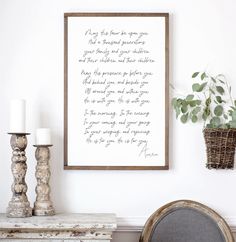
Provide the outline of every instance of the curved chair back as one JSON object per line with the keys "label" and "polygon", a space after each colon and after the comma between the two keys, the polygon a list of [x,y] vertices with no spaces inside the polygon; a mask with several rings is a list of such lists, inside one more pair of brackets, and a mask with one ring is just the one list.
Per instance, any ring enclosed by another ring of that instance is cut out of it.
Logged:
{"label": "curved chair back", "polygon": [[197,202],[189,200],[178,200],[170,203],[164,206],[159,209],[147,220],[140,238],[140,242],[234,242],[234,239],[229,227],[223,218],[213,210],[206,206]]}

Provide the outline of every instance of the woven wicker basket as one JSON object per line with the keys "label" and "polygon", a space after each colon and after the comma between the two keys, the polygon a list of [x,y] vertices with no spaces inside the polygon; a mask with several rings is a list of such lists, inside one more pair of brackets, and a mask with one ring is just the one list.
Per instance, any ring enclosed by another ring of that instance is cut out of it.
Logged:
{"label": "woven wicker basket", "polygon": [[211,128],[207,128],[203,130],[206,145],[207,159],[206,167],[209,169],[233,169],[234,165],[234,160],[236,141],[236,129],[221,129],[219,128],[215,129]]}

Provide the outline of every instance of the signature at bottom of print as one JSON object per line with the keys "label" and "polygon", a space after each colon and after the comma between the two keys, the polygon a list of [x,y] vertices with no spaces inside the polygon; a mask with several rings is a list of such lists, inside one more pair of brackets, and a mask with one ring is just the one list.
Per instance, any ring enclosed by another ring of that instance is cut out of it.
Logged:
{"label": "signature at bottom of print", "polygon": [[148,143],[145,143],[145,144],[142,148],[139,154],[139,157],[144,156],[144,158],[149,158],[153,157],[158,156],[158,154],[153,152],[150,152],[150,149],[148,147]]}

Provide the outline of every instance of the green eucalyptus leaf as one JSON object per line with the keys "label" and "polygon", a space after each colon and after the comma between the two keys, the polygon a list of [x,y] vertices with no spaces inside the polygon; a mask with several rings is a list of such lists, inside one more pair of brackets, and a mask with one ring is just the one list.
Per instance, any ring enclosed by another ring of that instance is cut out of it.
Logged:
{"label": "green eucalyptus leaf", "polygon": [[201,102],[203,101],[199,100],[195,100],[196,105],[201,105]]}
{"label": "green eucalyptus leaf", "polygon": [[192,101],[187,102],[189,103],[190,107],[195,107],[196,106],[196,102],[194,100]]}
{"label": "green eucalyptus leaf", "polygon": [[181,106],[184,100],[180,98],[177,99],[178,104],[179,108]]}
{"label": "green eucalyptus leaf", "polygon": [[230,121],[229,124],[230,124],[230,128],[236,128],[236,121]]}
{"label": "green eucalyptus leaf", "polygon": [[197,92],[200,92],[206,87],[207,83],[208,82],[205,82],[201,84]]}
{"label": "green eucalyptus leaf", "polygon": [[188,109],[187,104],[183,104],[181,108],[182,113],[186,113]]}
{"label": "green eucalyptus leaf", "polygon": [[195,83],[192,85],[192,89],[194,92],[198,92],[201,86],[199,83]]}
{"label": "green eucalyptus leaf", "polygon": [[175,107],[177,106],[178,102],[177,103],[177,98],[173,98],[171,102],[172,106]]}
{"label": "green eucalyptus leaf", "polygon": [[223,113],[223,107],[221,105],[217,105],[214,110],[214,114],[217,116],[221,116]]}
{"label": "green eucalyptus leaf", "polygon": [[222,95],[223,95],[225,91],[223,87],[219,86],[216,86],[216,88],[217,92],[221,94]]}
{"label": "green eucalyptus leaf", "polygon": [[190,101],[188,102],[190,106],[191,107],[195,107],[197,105],[195,100]]}
{"label": "green eucalyptus leaf", "polygon": [[229,127],[229,125],[225,124],[223,124],[219,126],[221,127],[219,128],[228,129]]}
{"label": "green eucalyptus leaf", "polygon": [[172,98],[172,105],[175,107],[173,108],[177,107],[180,108],[182,105],[183,100],[179,98],[177,100],[173,100]]}
{"label": "green eucalyptus leaf", "polygon": [[228,110],[229,115],[232,116],[233,111],[232,110]]}
{"label": "green eucalyptus leaf", "polygon": [[209,116],[210,116],[211,112],[209,108],[208,107],[204,109],[202,116],[202,117],[205,122]]}
{"label": "green eucalyptus leaf", "polygon": [[219,74],[215,77],[218,79],[222,79],[220,80],[225,79],[225,75],[221,74]]}
{"label": "green eucalyptus leaf", "polygon": [[211,76],[211,80],[215,83],[216,83],[216,79],[212,77]]}
{"label": "green eucalyptus leaf", "polygon": [[181,112],[179,108],[177,108],[175,109],[176,113],[176,119],[177,119]]}
{"label": "green eucalyptus leaf", "polygon": [[234,104],[236,107],[236,100],[234,100]]}
{"label": "green eucalyptus leaf", "polygon": [[206,73],[204,71],[201,75],[201,80],[202,80],[206,77]]}
{"label": "green eucalyptus leaf", "polygon": [[194,96],[195,95],[190,94],[188,96],[187,94],[186,101],[190,101],[193,100]]}
{"label": "green eucalyptus leaf", "polygon": [[199,72],[196,72],[192,74],[192,78],[194,78],[198,76]]}
{"label": "green eucalyptus leaf", "polygon": [[171,102],[174,107],[175,102],[176,104],[177,102],[177,98],[172,98]]}
{"label": "green eucalyptus leaf", "polygon": [[208,115],[206,116],[210,116],[211,112],[209,108],[207,108],[203,111]]}
{"label": "green eucalyptus leaf", "polygon": [[206,125],[207,128],[213,128],[213,125],[209,123],[209,124]]}
{"label": "green eucalyptus leaf", "polygon": [[202,83],[199,91],[201,91],[206,87],[207,83],[208,82],[203,82],[205,83]]}
{"label": "green eucalyptus leaf", "polygon": [[216,99],[218,103],[222,103],[222,99],[221,96],[216,96]]}
{"label": "green eucalyptus leaf", "polygon": [[232,120],[235,121],[236,121],[236,111],[235,109],[232,113]]}
{"label": "green eucalyptus leaf", "polygon": [[214,117],[210,120],[210,124],[214,125],[212,126],[216,128],[219,127],[219,126],[221,122],[219,117]]}
{"label": "green eucalyptus leaf", "polygon": [[226,114],[225,114],[223,115],[224,119],[226,119],[227,121],[228,117]]}
{"label": "green eucalyptus leaf", "polygon": [[222,99],[221,96],[216,96],[216,99],[218,103],[226,103],[225,100]]}
{"label": "green eucalyptus leaf", "polygon": [[208,97],[205,102],[205,103],[208,107],[211,103],[211,97]]}
{"label": "green eucalyptus leaf", "polygon": [[201,107],[197,106],[199,107],[195,107],[192,111],[193,116],[194,115],[198,114],[201,110]]}
{"label": "green eucalyptus leaf", "polygon": [[189,101],[188,103],[190,106],[191,107],[199,106],[201,104],[201,100],[191,100],[193,101]]}
{"label": "green eucalyptus leaf", "polygon": [[202,114],[202,118],[205,122],[206,121],[208,117],[205,112]]}
{"label": "green eucalyptus leaf", "polygon": [[183,114],[180,119],[182,123],[186,123],[188,119],[188,112],[187,114]]}
{"label": "green eucalyptus leaf", "polygon": [[196,115],[193,115],[191,119],[192,122],[195,123],[196,123],[198,119]]}
{"label": "green eucalyptus leaf", "polygon": [[225,84],[225,82],[223,80],[219,79],[218,78],[219,82],[222,82],[220,83]]}

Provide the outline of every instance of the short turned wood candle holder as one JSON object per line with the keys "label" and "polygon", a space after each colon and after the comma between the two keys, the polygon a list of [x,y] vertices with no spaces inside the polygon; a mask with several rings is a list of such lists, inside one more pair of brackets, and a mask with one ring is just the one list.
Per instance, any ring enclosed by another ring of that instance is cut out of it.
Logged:
{"label": "short turned wood candle holder", "polygon": [[49,147],[53,145],[34,145],[34,147],[38,147],[36,149],[35,155],[37,162],[35,175],[37,180],[36,193],[37,194],[35,204],[34,202],[33,214],[37,216],[48,216],[53,215],[55,214],[55,210],[54,210],[52,201],[50,199],[50,188],[49,184],[50,176],[51,176],[49,163],[50,157],[50,152]]}
{"label": "short turned wood candle holder", "polygon": [[28,217],[32,216],[32,209],[29,202],[26,194],[27,190],[27,185],[25,181],[25,177],[27,169],[25,150],[27,146],[27,139],[26,135],[28,135],[28,133],[9,133],[11,136],[10,144],[13,151],[12,154],[13,154],[12,159],[11,158],[12,162],[11,168],[14,179],[14,181],[11,188],[12,192],[13,193],[12,198],[8,205],[7,211],[6,213],[7,217],[21,218]]}

